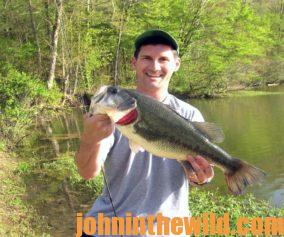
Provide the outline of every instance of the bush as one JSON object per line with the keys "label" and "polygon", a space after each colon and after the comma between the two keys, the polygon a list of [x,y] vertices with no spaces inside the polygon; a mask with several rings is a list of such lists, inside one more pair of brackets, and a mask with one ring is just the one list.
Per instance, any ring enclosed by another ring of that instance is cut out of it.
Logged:
{"label": "bush", "polygon": [[16,70],[11,65],[6,65],[1,68],[0,77],[0,120],[1,124],[0,131],[0,135],[6,139],[14,141],[14,139],[24,136],[27,128],[31,125],[33,119],[37,114],[42,113],[46,105],[53,106],[57,104],[60,100],[61,96],[58,89],[48,90],[43,82],[38,79],[27,74]]}
{"label": "bush", "polygon": [[[252,194],[248,194],[241,196],[236,197],[228,194],[226,195],[221,194],[218,190],[216,191],[209,191],[201,190],[197,188],[192,188],[190,192],[189,199],[189,208],[193,217],[202,217],[204,213],[208,213],[208,217],[211,212],[215,214],[216,218],[224,216],[225,212],[229,214],[230,222],[230,230],[236,229],[236,224],[239,217],[243,217],[252,218],[258,217],[262,218],[269,217],[282,217],[284,214],[284,210],[271,207],[268,202],[256,199]],[[231,235],[228,236],[240,236],[236,234]],[[209,235],[212,236],[221,236],[219,235]],[[249,234],[245,236],[254,236]]]}
{"label": "bush", "polygon": [[33,106],[43,103],[53,104],[56,103],[61,96],[59,92],[56,88],[50,91],[47,90],[43,82],[36,78],[26,74],[27,73],[20,72],[8,65],[5,69],[3,73],[0,74],[0,97],[1,105],[0,103],[2,113],[7,113],[19,108],[25,109],[29,109]]}

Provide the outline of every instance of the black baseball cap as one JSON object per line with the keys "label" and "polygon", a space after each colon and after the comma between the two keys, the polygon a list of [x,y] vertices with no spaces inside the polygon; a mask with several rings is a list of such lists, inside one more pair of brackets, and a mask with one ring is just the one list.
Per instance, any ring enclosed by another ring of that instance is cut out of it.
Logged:
{"label": "black baseball cap", "polygon": [[140,46],[151,44],[163,44],[171,46],[171,47],[179,53],[179,48],[177,43],[175,39],[168,33],[162,30],[154,29],[150,30],[148,30],[138,36],[135,41],[135,51],[139,50],[142,47]]}

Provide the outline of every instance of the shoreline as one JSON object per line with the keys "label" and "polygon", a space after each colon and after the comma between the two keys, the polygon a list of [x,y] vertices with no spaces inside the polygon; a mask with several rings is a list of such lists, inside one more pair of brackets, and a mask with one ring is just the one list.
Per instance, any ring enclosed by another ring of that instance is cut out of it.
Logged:
{"label": "shoreline", "polygon": [[[201,94],[203,95],[198,95],[189,96],[190,92],[183,92],[181,93],[173,90],[169,92],[175,95],[179,98],[184,100],[193,99],[212,99],[225,98],[234,97],[239,96],[237,97],[246,96],[253,96],[273,94],[283,94],[284,92],[272,92],[267,90],[267,89],[272,88],[276,88],[280,86],[284,85],[284,81],[282,81],[282,82],[268,86],[269,85],[261,86],[247,86],[241,85],[237,86],[233,86],[229,88],[225,92],[217,94],[209,95]],[[241,93],[238,96],[237,93]]]}

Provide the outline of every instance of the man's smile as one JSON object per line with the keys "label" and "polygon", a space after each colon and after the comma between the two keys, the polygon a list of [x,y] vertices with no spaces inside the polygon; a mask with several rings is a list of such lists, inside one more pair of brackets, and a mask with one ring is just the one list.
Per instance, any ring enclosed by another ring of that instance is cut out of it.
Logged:
{"label": "man's smile", "polygon": [[161,78],[162,76],[162,74],[157,74],[145,73],[146,75],[147,76],[151,78]]}

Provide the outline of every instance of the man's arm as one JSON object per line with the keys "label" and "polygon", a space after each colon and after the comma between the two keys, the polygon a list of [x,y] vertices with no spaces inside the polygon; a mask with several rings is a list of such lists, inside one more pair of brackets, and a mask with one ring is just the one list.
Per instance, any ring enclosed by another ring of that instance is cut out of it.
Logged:
{"label": "man's arm", "polygon": [[83,133],[81,137],[79,150],[76,155],[76,164],[78,168],[79,173],[84,179],[88,180],[98,175],[100,171],[102,159],[103,161],[107,155],[109,148],[104,146],[104,139],[112,134],[114,127],[110,119],[107,115],[97,115],[91,116],[88,114],[84,116],[84,128]]}

